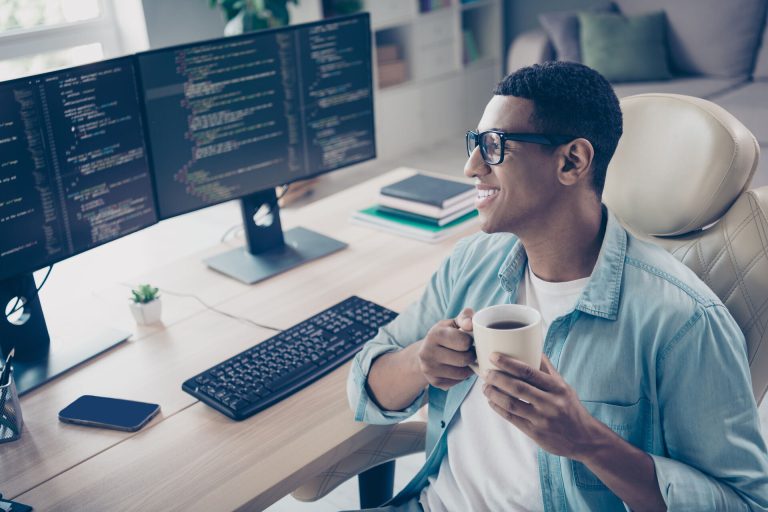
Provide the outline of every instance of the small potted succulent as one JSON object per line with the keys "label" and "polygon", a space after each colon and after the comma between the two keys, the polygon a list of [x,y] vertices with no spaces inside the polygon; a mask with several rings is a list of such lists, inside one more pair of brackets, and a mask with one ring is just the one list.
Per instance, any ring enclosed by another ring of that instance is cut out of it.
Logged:
{"label": "small potted succulent", "polygon": [[139,325],[146,325],[159,322],[161,318],[161,302],[159,296],[159,289],[148,284],[142,284],[131,290],[132,295],[130,299],[130,309],[136,321]]}

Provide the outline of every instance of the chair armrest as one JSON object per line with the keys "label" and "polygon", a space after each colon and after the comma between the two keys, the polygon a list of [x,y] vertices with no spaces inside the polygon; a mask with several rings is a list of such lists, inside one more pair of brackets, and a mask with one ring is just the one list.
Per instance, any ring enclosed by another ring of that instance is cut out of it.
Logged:
{"label": "chair armrest", "polygon": [[511,73],[522,67],[554,59],[554,50],[545,32],[541,28],[524,32],[517,36],[510,45],[507,54],[507,74]]}
{"label": "chair armrest", "polygon": [[397,425],[352,454],[318,475],[307,481],[293,492],[291,496],[300,501],[315,501],[325,496],[343,482],[371,468],[399,457],[424,451],[425,447],[426,423],[421,421],[408,421]]}

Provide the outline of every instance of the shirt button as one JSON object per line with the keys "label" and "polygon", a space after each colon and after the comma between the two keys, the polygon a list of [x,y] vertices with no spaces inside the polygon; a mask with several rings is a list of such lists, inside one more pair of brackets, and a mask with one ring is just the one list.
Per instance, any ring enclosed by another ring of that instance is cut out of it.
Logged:
{"label": "shirt button", "polygon": [[445,428],[445,422],[441,420],[440,423],[441,428]]}

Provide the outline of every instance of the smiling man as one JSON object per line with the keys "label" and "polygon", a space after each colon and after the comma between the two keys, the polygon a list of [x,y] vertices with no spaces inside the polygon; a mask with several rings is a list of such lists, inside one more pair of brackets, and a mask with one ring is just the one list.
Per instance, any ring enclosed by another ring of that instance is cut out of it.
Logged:
{"label": "smiling man", "polygon": [[[475,179],[483,233],[461,240],[430,281],[421,299],[377,335],[356,357],[347,385],[356,420],[372,423],[395,423],[415,413],[428,393],[427,463],[385,510],[637,510],[768,510],[768,459],[751,388],[743,335],[723,304],[689,269],[659,247],[634,239],[600,202],[606,170],[622,132],[621,112],[615,95],[603,76],[580,64],[555,62],[522,69],[504,79],[496,88],[475,131],[468,132],[465,174]],[[504,303],[526,304],[541,311],[545,333],[544,352],[539,369],[504,356],[493,360],[500,369],[479,380],[468,366],[474,359],[470,338],[473,310]]]}

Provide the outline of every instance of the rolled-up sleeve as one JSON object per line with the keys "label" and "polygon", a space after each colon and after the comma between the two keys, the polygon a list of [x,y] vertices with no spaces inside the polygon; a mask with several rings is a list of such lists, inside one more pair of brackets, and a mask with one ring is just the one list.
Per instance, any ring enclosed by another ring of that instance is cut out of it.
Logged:
{"label": "rolled-up sleeve", "polygon": [[366,383],[370,369],[376,358],[388,352],[399,350],[422,339],[434,324],[445,318],[447,302],[453,281],[452,269],[456,267],[456,261],[464,246],[464,241],[460,241],[451,255],[443,261],[439,269],[434,273],[420,299],[409,307],[388,325],[380,329],[377,335],[367,343],[354,359],[347,382],[348,399],[356,420],[373,424],[387,424],[399,422],[415,413],[422,404],[426,389],[405,409],[398,411],[390,411],[380,408],[368,393]]}
{"label": "rolled-up sleeve", "polygon": [[760,430],[758,414],[752,392],[744,338],[737,325],[721,304],[699,308],[689,321],[661,352],[657,361],[658,395],[664,440],[668,457],[652,455],[660,490],[669,510],[768,510],[768,455]]}

